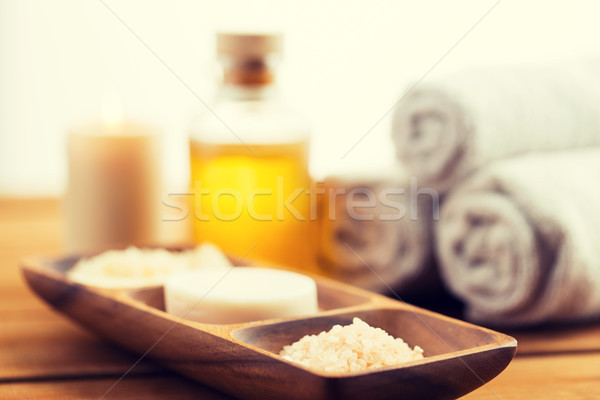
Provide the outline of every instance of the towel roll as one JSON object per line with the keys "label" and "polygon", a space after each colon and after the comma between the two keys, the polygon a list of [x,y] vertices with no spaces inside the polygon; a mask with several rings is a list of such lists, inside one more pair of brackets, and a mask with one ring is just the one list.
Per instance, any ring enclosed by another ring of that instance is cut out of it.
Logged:
{"label": "towel roll", "polygon": [[477,322],[497,326],[522,326],[546,323],[584,320],[600,316],[600,183],[600,149],[582,149],[551,153],[530,154],[491,163],[460,184],[445,200],[436,230],[437,251],[442,277],[452,292],[464,300],[467,306],[467,317]]}
{"label": "towel roll", "polygon": [[495,68],[467,71],[436,82],[421,84],[407,95],[393,112],[392,133],[398,159],[405,165],[409,173],[419,178],[421,184],[432,187],[442,193],[446,192],[468,173],[490,161],[529,151],[565,149],[600,144],[600,114],[596,106],[600,103],[600,62],[551,65],[542,67]]}
{"label": "towel roll", "polygon": [[416,296],[432,288],[441,286],[438,275],[433,263],[432,199],[423,193],[419,196],[412,195],[409,183],[403,179],[385,177],[377,172],[360,177],[355,175],[337,176],[325,179],[322,186],[325,190],[318,214],[319,224],[318,259],[322,272],[335,278],[363,288],[381,293]]}

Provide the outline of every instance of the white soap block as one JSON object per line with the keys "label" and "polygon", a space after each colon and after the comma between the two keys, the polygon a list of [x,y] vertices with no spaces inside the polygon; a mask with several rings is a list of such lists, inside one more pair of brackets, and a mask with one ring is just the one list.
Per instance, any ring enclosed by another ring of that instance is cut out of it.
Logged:
{"label": "white soap block", "polygon": [[314,280],[301,274],[267,268],[247,267],[233,267],[228,269],[224,268],[212,268],[192,270],[175,274],[167,279],[164,287],[166,311],[173,315],[198,322],[217,324],[237,323],[300,315],[314,314],[318,311],[317,290]]}

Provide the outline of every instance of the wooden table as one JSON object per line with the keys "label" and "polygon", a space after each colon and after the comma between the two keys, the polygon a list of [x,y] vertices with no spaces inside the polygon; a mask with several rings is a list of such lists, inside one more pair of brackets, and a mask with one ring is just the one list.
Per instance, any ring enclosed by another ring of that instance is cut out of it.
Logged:
{"label": "wooden table", "polygon": [[[52,310],[34,296],[24,284],[18,268],[19,260],[26,256],[60,254],[62,233],[59,202],[53,199],[6,199],[0,199],[0,399],[99,399],[112,387],[104,399],[195,399],[199,398],[224,399],[228,397],[168,371],[147,360],[140,362],[122,380],[117,381],[136,361],[137,357],[92,335]],[[464,397],[469,400],[550,399],[600,399],[600,324],[551,330],[510,333],[519,340],[518,356],[503,373],[487,385]]]}

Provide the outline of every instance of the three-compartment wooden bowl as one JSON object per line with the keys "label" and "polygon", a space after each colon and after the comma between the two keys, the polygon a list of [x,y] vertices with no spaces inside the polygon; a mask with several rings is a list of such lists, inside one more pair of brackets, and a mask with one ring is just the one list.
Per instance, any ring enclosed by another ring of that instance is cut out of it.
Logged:
{"label": "three-compartment wooden bowl", "polygon": [[[179,318],[164,312],[163,287],[136,289],[98,289],[75,283],[68,279],[66,272],[78,261],[77,257],[37,258],[23,261],[22,268],[26,281],[39,296],[57,310],[96,333],[132,351],[145,355],[182,374],[228,394],[245,399],[455,399],[490,381],[508,365],[515,354],[517,343],[512,337],[409,305],[392,299],[328,279],[314,276],[318,288],[319,314],[228,325],[203,324]],[[283,346],[293,343],[305,335],[328,330],[335,324],[347,325],[354,317],[358,317],[372,326],[382,328],[393,336],[403,338],[411,347],[418,345],[424,349],[424,359],[390,367],[356,373],[327,373],[317,372],[283,359],[278,355]]]}

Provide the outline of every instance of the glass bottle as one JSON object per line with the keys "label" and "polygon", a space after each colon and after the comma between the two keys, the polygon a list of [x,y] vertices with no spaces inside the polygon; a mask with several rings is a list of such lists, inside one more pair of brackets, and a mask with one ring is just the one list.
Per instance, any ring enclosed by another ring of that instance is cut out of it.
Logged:
{"label": "glass bottle", "polygon": [[309,131],[307,122],[281,102],[275,81],[274,68],[283,48],[281,35],[222,34],[217,34],[217,52],[223,67],[223,78],[214,103],[192,123],[190,142],[191,180],[194,197],[194,236],[196,242],[211,241],[233,255],[265,260],[281,264],[302,267],[311,260],[309,241],[310,204],[308,191],[310,184],[308,169]]}

